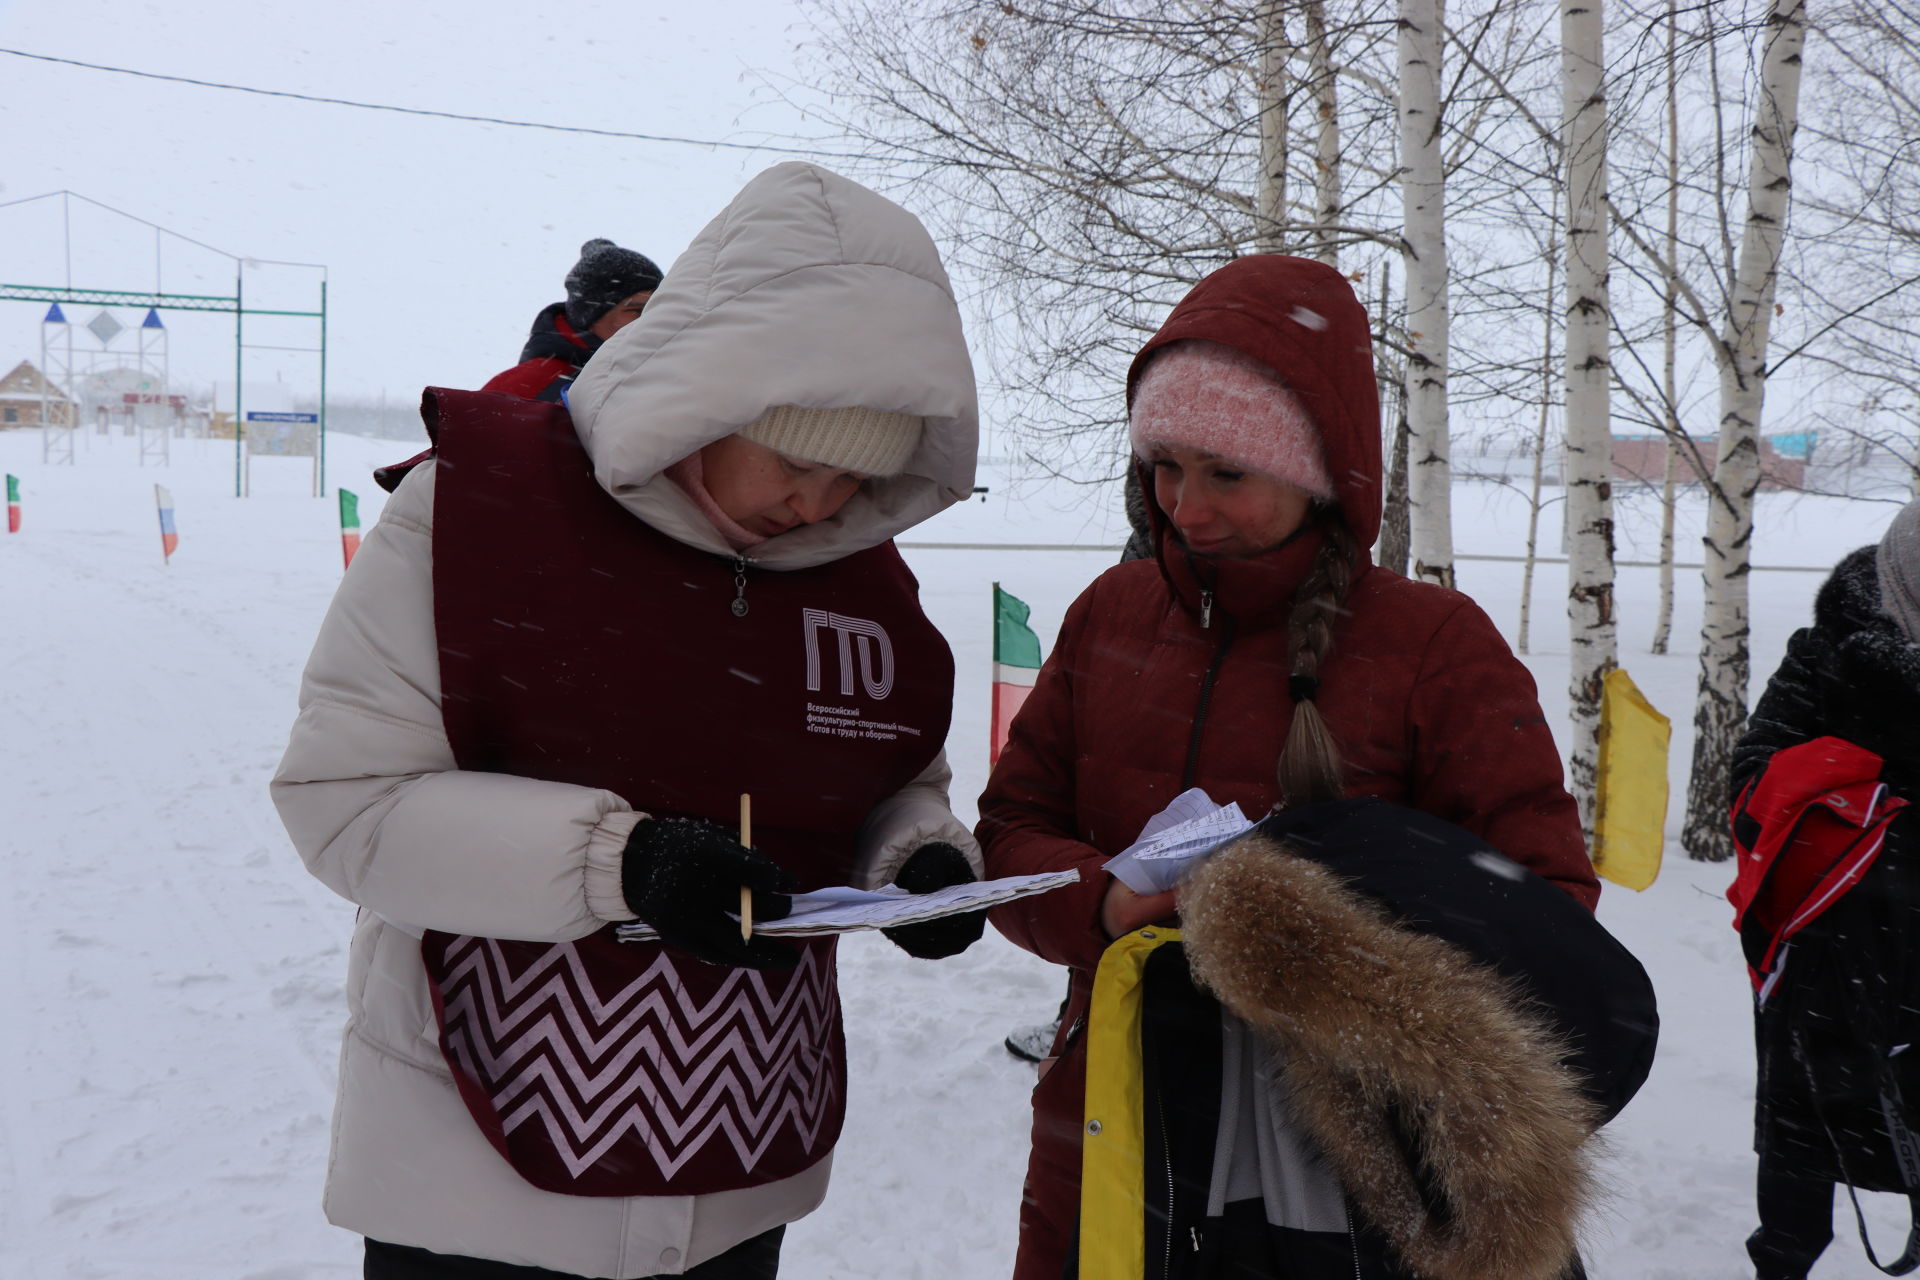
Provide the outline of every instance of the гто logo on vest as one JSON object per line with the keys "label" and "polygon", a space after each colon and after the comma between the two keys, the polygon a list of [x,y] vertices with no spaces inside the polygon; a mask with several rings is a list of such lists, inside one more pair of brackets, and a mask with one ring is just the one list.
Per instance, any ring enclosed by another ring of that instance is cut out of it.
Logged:
{"label": "\u0433\u0442\u043e logo on vest", "polygon": [[854,695],[852,652],[856,637],[858,642],[860,677],[868,695],[877,700],[884,700],[892,692],[894,672],[893,648],[885,630],[874,622],[815,609],[802,609],[806,651],[807,689],[811,692],[822,691],[819,631],[830,627],[837,636],[841,695],[848,698]]}
{"label": "\u0433\u0442\u043e logo on vest", "polygon": [[[802,609],[806,667],[806,688],[809,693],[823,693],[823,652],[820,633],[831,630],[836,640],[838,695],[849,700],[855,696],[856,652],[858,656],[858,678],[866,694],[875,701],[886,699],[893,692],[895,673],[893,646],[884,628],[875,622],[817,609]],[[806,706],[806,731],[834,737],[890,741],[904,736],[919,737],[919,728],[870,719],[859,705],[833,705],[807,701]]]}

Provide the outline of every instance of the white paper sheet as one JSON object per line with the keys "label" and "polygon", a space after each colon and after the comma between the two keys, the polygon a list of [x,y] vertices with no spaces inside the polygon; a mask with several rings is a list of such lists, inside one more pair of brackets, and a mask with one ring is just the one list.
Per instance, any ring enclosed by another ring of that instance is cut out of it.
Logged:
{"label": "white paper sheet", "polygon": [[1143,826],[1139,840],[1103,865],[1109,872],[1135,892],[1143,894],[1161,893],[1176,887],[1198,862],[1257,825],[1236,804],[1216,805],[1202,788],[1193,788],[1181,794]]}
{"label": "white paper sheet", "polygon": [[[892,885],[872,891],[840,886],[792,896],[793,908],[787,918],[755,925],[755,935],[806,937],[894,927],[975,911],[1054,889],[1079,881],[1077,869],[1058,872],[976,881],[924,894],[911,894]],[[615,935],[623,942],[653,941],[658,937],[654,930],[641,922],[618,925]]]}

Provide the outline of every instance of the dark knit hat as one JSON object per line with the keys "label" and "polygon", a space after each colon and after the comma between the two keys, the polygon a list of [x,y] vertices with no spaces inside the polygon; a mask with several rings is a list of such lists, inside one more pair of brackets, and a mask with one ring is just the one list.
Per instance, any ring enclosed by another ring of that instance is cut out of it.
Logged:
{"label": "dark knit hat", "polygon": [[582,245],[581,256],[565,278],[567,321],[577,330],[586,330],[624,300],[636,293],[655,289],[664,277],[661,269],[645,255],[618,246],[610,240],[596,237]]}

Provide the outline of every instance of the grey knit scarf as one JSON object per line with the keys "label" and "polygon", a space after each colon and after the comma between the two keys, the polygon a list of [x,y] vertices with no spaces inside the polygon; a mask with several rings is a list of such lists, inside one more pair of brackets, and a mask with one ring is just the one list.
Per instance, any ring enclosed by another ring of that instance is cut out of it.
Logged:
{"label": "grey knit scarf", "polygon": [[1910,642],[1920,643],[1920,501],[1915,501],[1904,508],[1895,518],[1879,544],[1876,560],[1883,610],[1898,626]]}

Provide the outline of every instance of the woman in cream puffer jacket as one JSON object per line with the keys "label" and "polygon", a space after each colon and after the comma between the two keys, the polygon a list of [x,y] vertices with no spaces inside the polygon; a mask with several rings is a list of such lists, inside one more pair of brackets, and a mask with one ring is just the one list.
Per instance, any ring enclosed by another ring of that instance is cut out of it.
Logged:
{"label": "woman in cream puffer jacket", "polygon": [[[706,966],[669,947],[612,942],[611,926],[634,919],[636,831],[675,818],[732,828],[718,797],[755,793],[754,854],[779,865],[783,887],[890,882],[912,853],[945,844],[979,874],[978,847],[949,811],[943,751],[953,669],[890,539],[971,491],[978,429],[974,382],[952,292],[931,240],[912,215],[862,187],[807,164],[782,164],[760,175],[695,239],[640,318],[599,350],[560,408],[477,393],[429,392],[426,411],[438,450],[400,486],[348,572],[319,634],[272,797],[312,873],[359,906],[326,1199],[329,1220],[429,1266],[434,1253],[595,1277],[770,1274],[780,1228],[821,1202],[845,1098],[831,941],[806,943],[767,968]],[[842,467],[859,486],[831,518],[720,529],[712,515],[718,478],[665,474],[711,445],[769,421],[841,423],[911,428],[910,447],[880,467]],[[390,1275],[508,1275],[515,1270],[413,1271],[391,1262]],[[554,1026],[606,1015],[564,1043]],[[822,788],[809,766],[853,782]],[[556,1004],[526,995],[537,977]]]}

